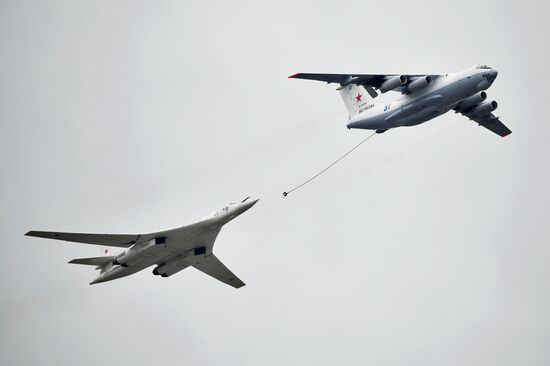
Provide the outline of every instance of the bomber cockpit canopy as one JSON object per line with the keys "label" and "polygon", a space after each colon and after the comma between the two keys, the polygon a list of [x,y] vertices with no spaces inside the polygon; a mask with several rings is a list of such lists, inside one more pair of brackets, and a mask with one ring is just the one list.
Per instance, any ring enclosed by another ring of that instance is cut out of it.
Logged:
{"label": "bomber cockpit canopy", "polygon": [[215,217],[225,213],[229,212],[229,209],[238,204],[236,203],[233,202],[229,203],[224,207],[214,212],[211,216]]}
{"label": "bomber cockpit canopy", "polygon": [[232,203],[229,203],[221,210],[226,212],[228,211],[230,207],[234,206],[238,203],[230,202]]}
{"label": "bomber cockpit canopy", "polygon": [[475,69],[491,69],[491,67],[487,66],[489,65],[481,64],[477,64],[475,67]]}

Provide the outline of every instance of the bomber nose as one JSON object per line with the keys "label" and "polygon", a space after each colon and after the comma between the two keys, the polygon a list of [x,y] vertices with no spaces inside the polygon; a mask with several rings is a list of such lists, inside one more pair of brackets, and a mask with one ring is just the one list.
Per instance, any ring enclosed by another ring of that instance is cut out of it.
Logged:
{"label": "bomber nose", "polygon": [[247,201],[242,203],[244,210],[243,212],[249,209],[256,204],[259,200],[259,198],[257,199],[251,200],[247,200]]}
{"label": "bomber nose", "polygon": [[495,80],[498,75],[498,71],[494,69],[491,70],[491,75],[492,75]]}

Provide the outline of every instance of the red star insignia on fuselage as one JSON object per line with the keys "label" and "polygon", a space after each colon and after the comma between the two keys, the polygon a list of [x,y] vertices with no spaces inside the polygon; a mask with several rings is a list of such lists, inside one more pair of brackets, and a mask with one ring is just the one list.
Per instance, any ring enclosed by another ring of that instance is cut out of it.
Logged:
{"label": "red star insignia on fuselage", "polygon": [[361,102],[362,95],[358,93],[358,95],[356,97],[357,103]]}
{"label": "red star insignia on fuselage", "polygon": [[105,249],[104,252],[104,254],[107,254],[108,253],[108,249]]}

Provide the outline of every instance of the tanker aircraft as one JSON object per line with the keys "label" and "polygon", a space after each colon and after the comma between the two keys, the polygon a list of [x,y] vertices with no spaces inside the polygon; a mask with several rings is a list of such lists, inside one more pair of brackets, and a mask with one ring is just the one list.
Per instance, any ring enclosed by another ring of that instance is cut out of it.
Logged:
{"label": "tanker aircraft", "polygon": [[[499,73],[487,65],[477,65],[460,72],[442,75],[432,74],[330,74],[298,73],[288,78],[306,79],[340,84],[338,89],[349,112],[348,128],[376,130],[377,133],[382,133],[392,128],[418,125],[452,110],[463,115],[502,137],[509,135],[511,131],[492,112],[499,106],[495,100],[488,101],[486,91],[492,84]],[[387,103],[374,102],[378,94],[376,89],[381,93],[396,91],[402,94],[397,100]]]}
{"label": "tanker aircraft", "polygon": [[133,274],[155,264],[153,274],[163,277],[168,277],[186,268],[191,266],[218,280],[236,288],[246,285],[230,271],[213,253],[213,246],[222,226],[251,208],[259,199],[252,200],[248,197],[239,203],[231,203],[203,219],[192,224],[174,229],[146,234],[90,234],[40,231],[30,231],[25,235],[29,236],[105,246],[129,248],[115,256],[108,256],[73,259],[69,263],[94,266],[100,273],[98,277],[89,284],[93,284],[113,280]]}

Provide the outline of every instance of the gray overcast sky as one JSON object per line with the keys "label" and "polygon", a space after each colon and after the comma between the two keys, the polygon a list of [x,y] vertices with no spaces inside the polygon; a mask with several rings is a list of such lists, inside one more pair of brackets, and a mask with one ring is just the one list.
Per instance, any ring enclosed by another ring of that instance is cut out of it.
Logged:
{"label": "gray overcast sky", "polygon": [[[550,134],[546,108],[548,91],[548,7],[544,1],[299,1],[184,1],[1,1],[0,6],[0,95],[1,151],[0,364],[73,364],[306,365],[548,365],[550,361],[550,248],[548,139]],[[314,174],[370,132],[345,129],[346,111],[333,85],[286,79],[294,72],[431,73],[455,72],[480,62],[496,67],[500,75],[488,94],[499,102],[498,113],[514,133],[503,139],[452,113],[417,127],[400,129],[375,137],[324,176],[285,199],[280,193]],[[151,275],[150,268],[125,279],[89,287],[96,273],[90,268],[65,264],[73,258],[98,255],[103,248],[23,237],[29,229],[90,232],[141,233],[183,225],[248,194],[262,197],[258,205],[222,230],[214,251],[248,285],[238,291],[190,268],[166,280]]]}

